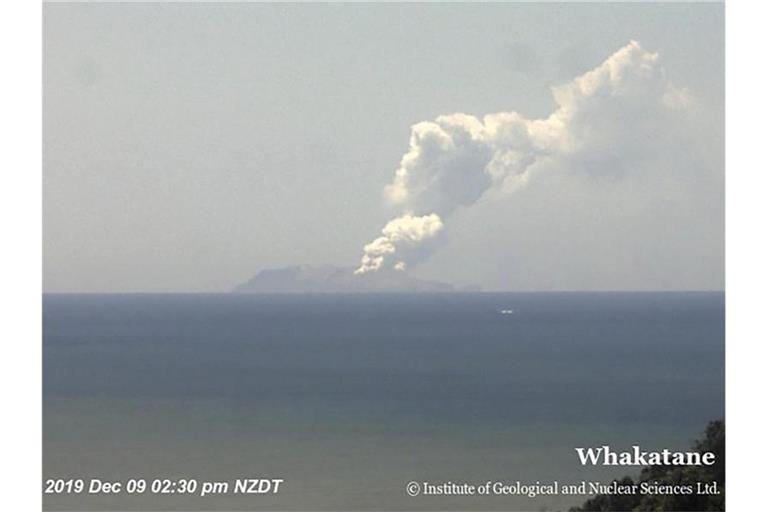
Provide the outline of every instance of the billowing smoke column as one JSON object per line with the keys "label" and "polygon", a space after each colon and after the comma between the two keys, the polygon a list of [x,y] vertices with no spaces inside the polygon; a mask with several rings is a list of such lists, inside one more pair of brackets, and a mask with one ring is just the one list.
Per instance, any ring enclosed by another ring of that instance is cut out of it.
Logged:
{"label": "billowing smoke column", "polygon": [[361,264],[356,273],[363,273],[380,268],[387,258],[393,259],[393,268],[397,270],[405,270],[410,251],[426,252],[427,244],[436,242],[443,229],[442,219],[435,213],[418,217],[407,214],[392,220],[385,225],[381,236],[365,246]]}
{"label": "billowing smoke column", "polygon": [[690,101],[688,93],[669,84],[658,62],[658,55],[646,51],[633,40],[596,68],[564,85],[551,88],[557,107],[549,117],[542,119],[528,119],[515,112],[488,114],[482,118],[460,113],[441,116],[434,121],[421,122],[412,126],[409,151],[403,156],[392,183],[385,188],[385,196],[405,213],[387,222],[379,237],[364,247],[361,264],[356,273],[361,274],[386,268],[399,270],[428,256],[434,249],[444,234],[444,222],[457,208],[473,206],[488,190],[509,191],[525,183],[529,173],[548,165],[565,165],[570,171],[617,172],[650,149],[646,145],[662,136],[658,128],[664,125],[667,112],[686,107]]}

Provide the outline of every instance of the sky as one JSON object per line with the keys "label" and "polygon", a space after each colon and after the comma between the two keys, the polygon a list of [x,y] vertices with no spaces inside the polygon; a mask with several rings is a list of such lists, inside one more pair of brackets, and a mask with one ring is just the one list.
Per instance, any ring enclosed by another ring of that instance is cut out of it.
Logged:
{"label": "sky", "polygon": [[497,290],[721,290],[724,286],[724,31],[723,4],[55,4],[44,4],[43,161],[43,276],[45,292],[224,292],[264,269],[297,264],[332,264],[376,271],[376,261],[424,278]]}

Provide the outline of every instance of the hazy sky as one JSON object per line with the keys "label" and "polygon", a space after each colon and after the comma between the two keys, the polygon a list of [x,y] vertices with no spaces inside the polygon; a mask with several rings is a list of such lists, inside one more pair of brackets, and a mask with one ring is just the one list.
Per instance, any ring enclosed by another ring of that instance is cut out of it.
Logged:
{"label": "hazy sky", "polygon": [[685,108],[657,115],[640,108],[620,118],[610,109],[580,109],[579,133],[612,134],[590,143],[597,156],[583,154],[542,168],[512,192],[489,191],[472,204],[451,209],[442,245],[409,268],[414,275],[493,290],[722,289],[724,285],[724,33],[722,4],[653,4],[346,4],[45,4],[44,9],[44,287],[46,291],[226,291],[264,268],[301,264],[359,265],[363,249],[399,211],[383,197],[409,146],[412,124],[457,112],[475,115],[514,111],[528,119],[545,119],[558,108],[550,87],[570,83],[634,40],[649,54],[658,53],[653,79],[683,92]]}

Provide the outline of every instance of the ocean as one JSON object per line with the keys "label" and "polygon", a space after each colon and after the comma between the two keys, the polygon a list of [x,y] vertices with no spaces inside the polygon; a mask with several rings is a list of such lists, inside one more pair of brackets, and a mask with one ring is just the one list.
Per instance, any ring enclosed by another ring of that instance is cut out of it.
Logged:
{"label": "ocean", "polygon": [[44,494],[45,510],[564,510],[585,500],[583,496],[408,496],[407,482],[453,483],[610,481],[613,477],[638,474],[635,468],[580,466],[574,447],[611,445],[617,451],[637,444],[646,449],[686,449],[711,420],[724,418],[724,293],[696,293],[484,293],[333,295],[146,294],[127,295],[49,294],[43,296],[43,478],[153,481],[157,479],[231,482],[239,478],[283,479],[279,493],[256,495],[226,493],[206,496],[190,493]]}

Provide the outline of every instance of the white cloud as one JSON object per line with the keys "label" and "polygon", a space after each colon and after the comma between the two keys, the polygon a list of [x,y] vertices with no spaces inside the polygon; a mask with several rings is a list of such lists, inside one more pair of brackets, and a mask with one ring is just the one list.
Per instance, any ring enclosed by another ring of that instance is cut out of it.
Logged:
{"label": "white cloud", "polygon": [[501,112],[478,117],[460,113],[440,116],[433,121],[420,122],[412,126],[409,150],[402,158],[392,183],[385,188],[385,195],[395,205],[418,216],[406,215],[390,221],[384,229],[384,235],[365,246],[359,273],[386,267],[404,269],[407,262],[401,257],[401,245],[407,245],[410,259],[416,261],[430,252],[416,250],[420,244],[433,238],[434,233],[418,232],[423,236],[401,237],[392,235],[418,219],[434,219],[440,226],[435,232],[443,231],[443,222],[458,208],[471,206],[490,190],[507,192],[525,184],[529,173],[543,164],[576,173],[619,176],[634,169],[638,162],[675,144],[678,131],[673,128],[693,100],[689,91],[676,87],[667,80],[657,54],[646,51],[637,42],[632,41],[605,60],[601,65],[566,84],[551,88],[557,107],[550,116],[542,119],[528,119],[515,112]]}
{"label": "white cloud", "polygon": [[379,270],[387,261],[394,270],[405,270],[410,260],[423,257],[425,253],[433,248],[443,228],[443,223],[439,216],[435,213],[419,217],[407,214],[389,221],[382,230],[382,235],[371,242],[364,247],[364,253],[360,267],[355,272],[359,274]]}

